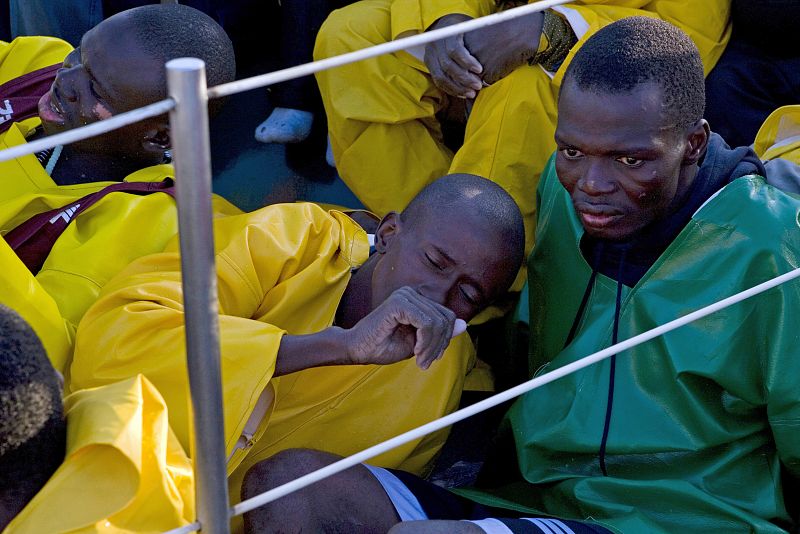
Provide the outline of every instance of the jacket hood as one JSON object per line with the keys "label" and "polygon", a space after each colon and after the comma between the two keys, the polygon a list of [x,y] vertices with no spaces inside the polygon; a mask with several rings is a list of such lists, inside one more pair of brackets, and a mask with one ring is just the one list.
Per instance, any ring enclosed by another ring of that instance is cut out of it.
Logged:
{"label": "jacket hood", "polygon": [[711,133],[706,153],[700,163],[700,167],[695,182],[701,180],[720,185],[711,194],[739,177],[756,174],[762,176],[767,175],[764,166],[754,151],[751,147],[739,147],[731,149],[720,135]]}

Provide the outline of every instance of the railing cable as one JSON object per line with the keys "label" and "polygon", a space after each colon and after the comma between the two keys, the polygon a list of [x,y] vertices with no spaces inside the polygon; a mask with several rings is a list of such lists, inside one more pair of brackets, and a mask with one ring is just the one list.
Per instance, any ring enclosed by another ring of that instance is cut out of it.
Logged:
{"label": "railing cable", "polygon": [[232,515],[240,515],[381,454],[391,449],[441,429],[521,395],[619,353],[644,343],[694,321],[800,277],[800,267],[784,274],[633,337],[540,376],[436,420],[421,426],[308,474],[242,502],[233,507]]}
{"label": "railing cable", "polygon": [[48,149],[86,139],[112,131],[135,123],[145,119],[155,117],[167,113],[175,107],[175,103],[172,99],[168,98],[143,107],[119,114],[79,128],[69,130],[32,141],[0,151],[0,163]]}
{"label": "railing cable", "polygon": [[237,93],[275,84],[366,59],[407,49],[510,20],[570,2],[575,0],[542,0],[537,2],[434,30],[398,39],[352,52],[244,79],[215,86],[209,89],[209,98],[228,96]]}

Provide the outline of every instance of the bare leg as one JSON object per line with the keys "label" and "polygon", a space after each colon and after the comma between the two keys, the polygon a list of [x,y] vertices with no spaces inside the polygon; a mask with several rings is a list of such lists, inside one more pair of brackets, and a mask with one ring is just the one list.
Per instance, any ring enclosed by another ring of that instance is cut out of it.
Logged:
{"label": "bare leg", "polygon": [[[393,505],[380,484],[365,467],[358,465],[243,515],[246,533],[293,533],[298,532],[343,533],[385,533],[400,520],[396,513]],[[306,449],[290,449],[279,453],[253,466],[245,476],[242,487],[242,500],[247,499],[337,461],[342,457],[328,453]]]}

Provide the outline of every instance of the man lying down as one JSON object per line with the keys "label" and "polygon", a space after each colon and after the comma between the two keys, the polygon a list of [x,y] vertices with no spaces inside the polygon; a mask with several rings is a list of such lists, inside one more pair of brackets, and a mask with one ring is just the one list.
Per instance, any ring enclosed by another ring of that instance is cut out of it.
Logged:
{"label": "man lying down", "polygon": [[[226,442],[233,495],[238,493],[244,472],[254,463],[288,447],[311,447],[348,455],[453,411],[458,405],[464,378],[475,357],[468,335],[452,337],[455,330],[506,293],[523,261],[524,231],[517,204],[499,185],[474,175],[449,175],[424,188],[402,213],[391,212],[377,224],[372,251],[368,234],[347,215],[308,203],[273,205],[248,214],[214,220],[219,299]],[[69,385],[73,391],[118,381],[141,373],[159,389],[169,408],[169,423],[188,452],[190,437],[189,395],[186,371],[180,261],[176,238],[163,253],[140,258],[107,284],[79,326]],[[377,459],[379,464],[423,474],[446,438],[446,431],[412,442]]]}

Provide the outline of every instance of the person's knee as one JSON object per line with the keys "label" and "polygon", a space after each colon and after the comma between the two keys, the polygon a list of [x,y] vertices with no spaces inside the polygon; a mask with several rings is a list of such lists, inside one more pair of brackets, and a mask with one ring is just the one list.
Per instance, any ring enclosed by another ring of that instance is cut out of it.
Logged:
{"label": "person's knee", "polygon": [[447,520],[430,520],[426,521],[409,521],[396,524],[388,531],[388,534],[483,534],[485,531],[473,523],[465,521]]}
{"label": "person's knee", "polygon": [[[374,533],[385,532],[399,520],[393,505],[380,484],[364,466],[357,465],[244,514],[244,530],[249,533],[288,532],[321,532],[344,533],[355,532]],[[245,476],[242,487],[242,498],[247,499],[326,466],[340,459],[337,455],[309,449],[294,449],[281,452],[253,466]]]}
{"label": "person's knee", "polygon": [[328,465],[341,458],[332,454],[311,449],[289,449],[277,453],[269,458],[254,465],[246,473],[242,484],[241,493],[242,499],[247,499],[276,487]]}
{"label": "person's knee", "polygon": [[379,1],[364,1],[349,5],[334,11],[328,16],[318,32],[313,55],[314,59],[318,60],[349,52],[391,40],[391,21],[389,9],[389,2]]}
{"label": "person's knee", "polygon": [[[317,532],[331,511],[325,506],[329,495],[318,483],[297,491],[244,514],[244,531],[261,533],[276,532]],[[241,497],[245,500],[282,485],[334,462],[341,457],[329,453],[308,449],[290,449],[278,453],[256,464],[247,471],[242,484]],[[284,529],[283,525],[292,525]]]}
{"label": "person's knee", "polygon": [[[528,120],[541,121],[542,117],[555,123],[556,100],[553,83],[544,70],[536,66],[523,65],[515,69],[503,78],[481,90],[473,105],[472,114],[475,114],[475,108],[487,107],[492,108],[502,105],[503,116],[517,116],[517,120]],[[535,115],[529,118],[528,114]]]}

